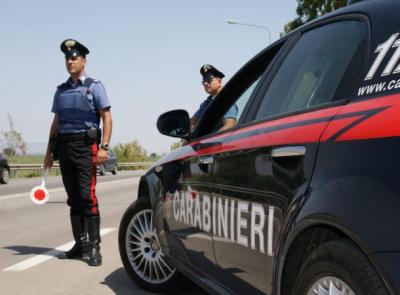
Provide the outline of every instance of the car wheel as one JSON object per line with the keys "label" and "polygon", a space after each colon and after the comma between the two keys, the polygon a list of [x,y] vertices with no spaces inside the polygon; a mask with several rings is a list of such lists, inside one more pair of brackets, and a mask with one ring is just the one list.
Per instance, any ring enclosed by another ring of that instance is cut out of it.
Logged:
{"label": "car wheel", "polygon": [[150,203],[146,198],[141,198],[132,204],[126,211],[121,221],[119,231],[119,249],[121,258],[125,269],[132,280],[145,289],[152,292],[167,292],[176,291],[181,288],[184,277],[167,261],[161,250],[155,228],[152,219],[152,211]]}
{"label": "car wheel", "polygon": [[384,295],[388,294],[380,278],[370,263],[365,255],[348,240],[338,240],[325,243],[314,250],[306,259],[300,270],[291,294],[302,295],[340,294],[353,295],[365,294],[374,295]]}
{"label": "car wheel", "polygon": [[101,165],[99,170],[99,174],[102,176],[106,175],[105,174],[105,169],[104,165]]}
{"label": "car wheel", "polygon": [[112,171],[112,174],[115,175],[117,174],[117,167],[116,165]]}
{"label": "car wheel", "polygon": [[3,184],[7,184],[9,181],[9,173],[8,169],[4,168],[2,171],[2,172],[1,176],[2,175],[0,179],[0,183]]}

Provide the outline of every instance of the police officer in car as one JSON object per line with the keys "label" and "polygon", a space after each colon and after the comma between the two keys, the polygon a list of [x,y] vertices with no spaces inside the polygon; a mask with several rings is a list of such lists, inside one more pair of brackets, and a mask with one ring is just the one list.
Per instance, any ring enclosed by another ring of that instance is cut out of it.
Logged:
{"label": "police officer in car", "polygon": [[[221,91],[222,87],[222,79],[226,76],[213,66],[209,64],[204,64],[200,69],[200,73],[202,76],[202,84],[206,93],[210,95],[201,103],[199,108],[195,113],[190,120],[190,125],[192,131],[197,124],[199,120],[211,103],[216,95]],[[222,120],[221,126],[219,126],[218,131],[222,131],[231,128],[235,126],[237,122],[238,109],[235,103],[223,117]]]}
{"label": "police officer in car", "polygon": [[[65,56],[65,62],[67,70],[70,76],[66,82],[58,86],[54,96],[52,111],[55,115],[51,126],[49,143],[44,162],[45,169],[53,165],[53,160],[59,159],[60,167],[63,181],[68,197],[67,203],[70,207],[70,218],[75,244],[70,250],[65,253],[65,257],[69,259],[80,258],[87,258],[90,266],[99,266],[102,262],[102,257],[100,253],[100,214],[95,190],[96,186],[96,166],[105,162],[108,157],[108,151],[112,128],[112,122],[109,101],[103,84],[99,81],[89,77],[85,72],[86,56],[90,52],[84,45],[73,39],[67,39],[61,43],[60,47]],[[103,124],[103,130],[101,135],[100,120]]]}

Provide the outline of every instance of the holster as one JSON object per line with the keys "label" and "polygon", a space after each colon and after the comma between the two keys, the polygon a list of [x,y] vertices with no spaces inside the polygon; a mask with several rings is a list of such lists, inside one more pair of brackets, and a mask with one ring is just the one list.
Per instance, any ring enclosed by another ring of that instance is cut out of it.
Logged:
{"label": "holster", "polygon": [[55,161],[59,160],[59,157],[57,149],[58,144],[58,140],[57,137],[50,137],[50,149],[53,161]]}
{"label": "holster", "polygon": [[86,133],[89,140],[93,140],[94,141],[98,143],[96,144],[99,144],[101,139],[101,129],[99,128],[90,128],[86,130]]}

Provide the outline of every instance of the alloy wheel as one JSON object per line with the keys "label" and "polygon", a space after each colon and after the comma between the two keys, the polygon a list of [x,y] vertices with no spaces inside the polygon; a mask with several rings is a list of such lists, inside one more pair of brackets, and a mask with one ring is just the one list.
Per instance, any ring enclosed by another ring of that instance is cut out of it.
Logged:
{"label": "alloy wheel", "polygon": [[126,240],[126,247],[129,261],[132,267],[139,277],[151,284],[160,284],[167,281],[175,272],[175,268],[169,265],[165,258],[164,254],[162,253],[158,239],[152,220],[152,210],[148,209],[139,212],[132,218],[127,229]]}
{"label": "alloy wheel", "polygon": [[307,292],[306,294],[309,295],[355,295],[355,293],[345,282],[340,279],[336,277],[331,276],[327,276],[319,279],[315,282]]}

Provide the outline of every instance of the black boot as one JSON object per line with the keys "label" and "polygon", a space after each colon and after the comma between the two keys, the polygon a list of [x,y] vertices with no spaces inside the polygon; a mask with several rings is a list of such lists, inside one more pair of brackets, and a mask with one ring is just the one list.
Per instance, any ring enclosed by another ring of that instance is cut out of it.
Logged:
{"label": "black boot", "polygon": [[70,217],[73,235],[75,240],[75,244],[69,251],[65,252],[65,258],[69,259],[73,259],[82,258],[84,255],[85,249],[87,246],[88,241],[87,236],[87,231],[85,227],[84,220],[80,215],[71,215]]}
{"label": "black boot", "polygon": [[101,240],[100,235],[100,217],[98,216],[87,217],[88,233],[89,238],[88,247],[88,254],[89,258],[88,263],[91,266],[100,266],[102,263],[102,257],[100,253],[100,244]]}

